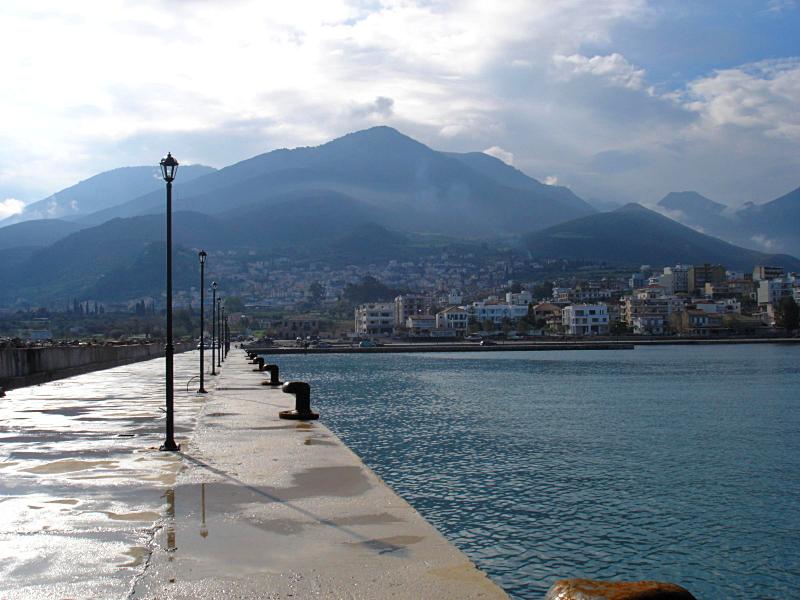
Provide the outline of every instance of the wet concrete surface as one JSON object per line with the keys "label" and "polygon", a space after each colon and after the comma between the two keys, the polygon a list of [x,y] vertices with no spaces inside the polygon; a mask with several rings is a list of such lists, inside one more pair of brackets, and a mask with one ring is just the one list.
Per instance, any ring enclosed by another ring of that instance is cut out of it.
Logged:
{"label": "wet concrete surface", "polygon": [[205,397],[184,390],[197,368],[197,352],[176,356],[176,431],[181,453],[158,452],[163,430],[163,361],[151,361],[10,392],[0,403],[0,598],[453,598],[506,598],[505,594],[379,479],[320,422],[289,422],[278,419],[278,411],[293,408],[294,397],[260,384],[265,374],[253,372],[243,353],[233,351],[218,377],[207,379]]}
{"label": "wet concrete surface", "polygon": [[[180,456],[158,452],[164,429],[164,359],[143,362],[7,392],[0,402],[0,598],[127,598],[134,578],[142,572],[163,510],[164,487],[173,485],[182,464]],[[192,431],[202,403],[195,394],[185,392],[186,381],[197,372],[199,358],[196,352],[175,356],[176,425],[179,431]]]}

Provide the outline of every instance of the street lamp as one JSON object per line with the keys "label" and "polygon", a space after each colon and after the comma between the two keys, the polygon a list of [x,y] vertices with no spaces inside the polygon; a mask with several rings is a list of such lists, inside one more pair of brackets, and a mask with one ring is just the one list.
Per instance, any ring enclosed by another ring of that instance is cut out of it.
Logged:
{"label": "street lamp", "polygon": [[216,327],[216,320],[215,316],[216,310],[216,297],[217,283],[212,281],[212,314],[211,312],[212,320],[212,362],[211,360],[212,368],[211,375],[216,377],[215,365]]}
{"label": "street lamp", "polygon": [[[222,299],[221,297],[217,299],[217,305],[216,314],[218,329],[218,339],[221,339],[221,309]],[[217,353],[217,367],[221,369],[221,343]]]}
{"label": "street lamp", "polygon": [[198,254],[200,266],[200,345],[200,383],[198,393],[207,393],[204,387],[204,308],[204,267],[207,257],[207,253],[202,249]]}
{"label": "street lamp", "polygon": [[167,157],[163,158],[160,163],[163,178],[166,183],[166,327],[167,339],[165,351],[166,369],[166,438],[159,450],[165,451],[178,451],[179,447],[174,440],[173,379],[173,356],[174,352],[173,339],[172,306],[172,186],[178,166],[178,161],[168,153]]}
{"label": "street lamp", "polygon": [[223,305],[221,309],[221,322],[220,320],[221,325],[223,349],[222,356],[222,361],[224,362],[227,355],[226,346],[226,323],[225,306]]}

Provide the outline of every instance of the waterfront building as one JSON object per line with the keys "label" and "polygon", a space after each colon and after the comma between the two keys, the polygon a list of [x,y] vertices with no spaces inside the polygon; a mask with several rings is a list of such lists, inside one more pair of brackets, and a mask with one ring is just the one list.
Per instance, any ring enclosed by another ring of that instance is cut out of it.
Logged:
{"label": "waterfront building", "polygon": [[777,307],[783,297],[790,297],[794,296],[796,279],[792,276],[778,278],[768,279],[762,279],[758,281],[757,300],[758,304],[762,305],[767,304]]}
{"label": "waterfront building", "polygon": [[703,311],[709,314],[732,314],[741,314],[741,302],[740,302],[734,298],[727,298],[719,301],[705,300],[697,300],[694,304],[694,309]]}
{"label": "waterfront building", "polygon": [[717,335],[721,332],[723,323],[721,314],[709,313],[702,310],[694,309],[689,309],[685,311],[671,315],[670,322],[673,328],[679,332],[694,336],[707,337],[713,335]]}
{"label": "waterfront building", "polygon": [[[620,319],[625,322],[628,327],[636,329],[635,319],[639,319],[639,328],[646,327],[650,324],[656,324],[656,331],[661,327],[665,326],[672,314],[683,311],[685,306],[685,299],[675,296],[668,296],[663,293],[664,289],[660,286],[653,286],[640,291],[634,296],[626,296],[622,303]],[[663,325],[657,325],[660,318]]]}
{"label": "waterfront building", "polygon": [[564,308],[562,312],[562,323],[564,330],[567,335],[607,335],[609,332],[609,324],[607,306],[604,304],[574,304]]}
{"label": "waterfront building", "polygon": [[355,333],[359,335],[387,335],[392,333],[395,325],[394,311],[395,307],[395,303],[369,303],[358,306],[355,310]]}
{"label": "waterfront building", "polygon": [[763,265],[759,265],[754,268],[752,275],[752,279],[757,282],[767,280],[782,278],[784,275],[784,270],[780,267]]}
{"label": "waterfront building", "polygon": [[463,332],[467,330],[469,316],[466,309],[460,306],[451,306],[441,311],[436,314],[436,322],[435,324],[438,329],[445,329]]}
{"label": "waterfront building", "polygon": [[703,296],[713,299],[734,297],[751,299],[755,299],[755,283],[750,279],[730,279],[723,282],[717,283],[706,282]]}
{"label": "waterfront building", "polygon": [[294,339],[298,337],[304,337],[320,334],[320,323],[319,319],[293,318],[289,319],[276,320],[269,323],[268,330],[269,334],[275,337],[286,339]]}
{"label": "waterfront building", "polygon": [[480,322],[488,320],[497,325],[501,323],[505,317],[513,321],[520,319],[528,314],[528,305],[517,305],[501,303],[491,303],[483,301],[477,301],[466,307],[468,315]]}
{"label": "waterfront building", "polygon": [[671,281],[673,292],[671,293],[688,293],[689,289],[689,267],[685,265],[677,264],[675,266],[669,267],[665,267],[663,270],[663,275],[668,277]]}
{"label": "waterfront building", "polygon": [[527,307],[533,300],[531,292],[527,290],[523,290],[518,293],[506,292],[506,303],[512,305],[523,305]]}
{"label": "waterfront building", "polygon": [[720,283],[726,280],[726,270],[724,266],[719,264],[714,265],[705,262],[705,264],[691,266],[688,271],[688,289],[689,293],[704,293],[706,282],[715,283]]}
{"label": "waterfront building", "polygon": [[667,333],[667,323],[662,315],[644,315],[640,316],[634,317],[632,321],[632,327],[634,335],[662,335]]}
{"label": "waterfront building", "polygon": [[426,314],[418,314],[416,315],[411,315],[406,319],[405,326],[410,335],[418,335],[422,333],[430,333],[430,331],[436,328],[436,318],[434,315]]}
{"label": "waterfront building", "polygon": [[396,297],[394,300],[394,324],[398,326],[405,325],[409,316],[430,313],[431,305],[430,299],[426,295],[420,294],[405,294]]}

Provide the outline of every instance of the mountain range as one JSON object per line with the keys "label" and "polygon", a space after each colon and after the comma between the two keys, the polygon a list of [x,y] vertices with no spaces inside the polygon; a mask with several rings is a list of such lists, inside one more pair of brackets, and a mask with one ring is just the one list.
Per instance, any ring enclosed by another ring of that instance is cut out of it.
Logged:
{"label": "mountain range", "polygon": [[658,266],[677,264],[719,263],[731,268],[749,271],[757,264],[779,265],[788,271],[800,270],[800,260],[792,256],[764,253],[737,246],[697,231],[638,204],[632,203],[610,212],[596,214],[569,221],[525,236],[525,245],[532,255],[539,258],[562,258],[580,260],[598,260],[613,264],[631,264],[631,261]]}
{"label": "mountain range", "polygon": [[[196,270],[194,248],[227,252],[240,257],[243,263],[265,253],[347,264],[422,256],[446,247],[471,246],[476,250],[501,238],[518,239],[534,257],[594,259],[620,264],[694,262],[719,262],[749,269],[757,262],[769,261],[797,270],[796,259],[742,248],[704,234],[711,221],[731,220],[723,206],[692,192],[670,194],[659,204],[659,210],[692,222],[687,227],[636,204],[602,213],[564,187],[546,185],[485,153],[440,153],[388,127],[378,127],[346,135],[320,146],[271,151],[218,170],[197,165],[180,166],[174,186],[174,237],[177,261],[188,273]],[[164,186],[155,167],[131,167],[103,173],[26,207],[24,212],[0,223],[1,302],[60,300],[76,294],[98,299],[119,300],[159,292],[163,278]],[[800,203],[797,191],[769,204],[742,208],[740,218],[775,233],[778,218],[785,239],[798,241],[790,220]],[[184,282],[176,268],[176,289],[193,284],[194,275]],[[61,219],[37,219],[41,213],[62,215]]]}
{"label": "mountain range", "polygon": [[686,225],[734,243],[768,252],[779,252],[800,255],[800,187],[778,198],[764,204],[746,203],[737,210],[730,209],[725,205],[709,199],[696,192],[690,191],[667,194],[656,207],[672,218]]}
{"label": "mountain range", "polygon": [[[0,220],[0,227],[31,220],[57,219],[78,220],[85,216],[137,198],[154,190],[163,190],[164,184],[158,166],[139,166],[118,168],[98,174],[36,202],[26,205],[22,212]],[[181,179],[187,181],[214,172],[213,168],[200,165],[187,165],[179,168]]]}

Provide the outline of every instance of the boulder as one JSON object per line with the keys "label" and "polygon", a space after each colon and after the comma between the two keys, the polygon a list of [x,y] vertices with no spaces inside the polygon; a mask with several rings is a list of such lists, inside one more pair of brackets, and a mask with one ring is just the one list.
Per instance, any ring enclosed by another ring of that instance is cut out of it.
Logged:
{"label": "boulder", "polygon": [[653,581],[621,582],[592,580],[586,579],[566,579],[555,582],[548,591],[545,600],[697,600],[687,589],[675,584]]}

